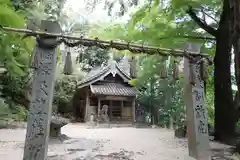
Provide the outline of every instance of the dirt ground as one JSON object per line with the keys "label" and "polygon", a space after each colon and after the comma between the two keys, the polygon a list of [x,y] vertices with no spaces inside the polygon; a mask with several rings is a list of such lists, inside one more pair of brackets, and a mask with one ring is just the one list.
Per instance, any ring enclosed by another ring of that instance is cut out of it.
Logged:
{"label": "dirt ground", "polygon": [[[174,138],[173,131],[165,129],[140,128],[102,128],[88,129],[86,126],[78,124],[70,124],[62,128],[62,133],[70,137],[66,140],[62,141],[53,139],[49,141],[48,154],[48,159],[51,160],[186,160],[188,152],[186,139],[180,139]],[[25,135],[25,129],[4,130],[0,130],[0,160],[22,160]],[[224,149],[226,149],[230,146],[227,146],[211,142],[211,146],[215,148],[216,150],[221,149],[220,156],[224,154]],[[227,158],[219,158],[218,160]]]}

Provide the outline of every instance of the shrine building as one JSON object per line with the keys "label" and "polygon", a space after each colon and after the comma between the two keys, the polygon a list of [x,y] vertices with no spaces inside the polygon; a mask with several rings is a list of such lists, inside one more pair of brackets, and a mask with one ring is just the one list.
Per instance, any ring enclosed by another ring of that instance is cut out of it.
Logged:
{"label": "shrine building", "polygon": [[117,122],[121,121],[128,122],[135,122],[135,104],[136,96],[138,92],[137,89],[130,85],[129,82],[132,79],[130,74],[131,72],[131,67],[128,56],[124,56],[122,60],[118,63],[113,60],[109,60],[108,64],[102,67],[94,68],[86,75],[84,79],[77,84],[77,89],[76,94],[74,98],[75,113],[82,121],[86,122],[90,120],[91,115],[95,116],[95,120],[97,120],[98,114],[101,110],[104,105],[108,105],[108,110],[107,114],[110,122]]}

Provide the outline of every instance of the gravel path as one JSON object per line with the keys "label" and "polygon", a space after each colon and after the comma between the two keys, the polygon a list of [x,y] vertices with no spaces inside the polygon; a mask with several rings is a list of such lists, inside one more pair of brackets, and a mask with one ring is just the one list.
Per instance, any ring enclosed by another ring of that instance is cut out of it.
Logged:
{"label": "gravel path", "polygon": [[[62,128],[62,133],[68,135],[69,139],[62,142],[59,140],[50,140],[49,143],[48,159],[51,160],[160,160],[185,160],[188,151],[187,146],[187,140],[174,138],[173,132],[166,129],[153,129],[147,128],[143,129],[129,128],[122,128],[88,129],[84,126],[79,124],[71,124]],[[14,130],[0,130],[0,159],[5,160],[21,160],[23,152],[25,133],[25,129],[16,129]],[[226,148],[226,146],[214,143],[211,143],[212,146],[220,148]]]}

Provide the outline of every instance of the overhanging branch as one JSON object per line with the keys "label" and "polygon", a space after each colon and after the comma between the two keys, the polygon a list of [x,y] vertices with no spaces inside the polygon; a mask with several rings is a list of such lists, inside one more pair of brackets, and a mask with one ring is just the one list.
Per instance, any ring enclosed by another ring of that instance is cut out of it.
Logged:
{"label": "overhanging branch", "polygon": [[[214,21],[216,21],[214,22],[218,25],[219,24],[218,20],[209,14],[207,12],[204,7],[201,7],[200,11],[201,11],[205,18],[207,18],[205,16],[209,17],[210,18]],[[206,21],[205,22],[206,24]]]}
{"label": "overhanging branch", "polygon": [[184,39],[188,39],[203,40],[210,40],[214,41],[217,39],[213,37],[208,37],[194,36],[172,36],[174,37],[168,36],[170,37],[160,37],[159,39],[161,40],[173,38],[182,39],[180,38]]}
{"label": "overhanging branch", "polygon": [[217,36],[217,32],[216,29],[213,28],[207,24],[202,21],[196,14],[192,8],[193,7],[189,7],[187,11],[187,13],[199,26],[211,35],[215,37]]}

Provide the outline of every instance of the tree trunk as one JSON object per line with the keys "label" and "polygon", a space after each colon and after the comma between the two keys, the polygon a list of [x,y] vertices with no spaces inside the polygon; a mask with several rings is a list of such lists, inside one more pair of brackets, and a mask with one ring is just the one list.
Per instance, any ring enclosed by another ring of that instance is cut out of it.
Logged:
{"label": "tree trunk", "polygon": [[240,87],[240,83],[239,79],[240,75],[240,42],[240,16],[239,18],[240,10],[240,2],[237,0],[232,0],[230,4],[232,5],[230,7],[232,15],[231,17],[232,37],[232,42],[234,49],[234,53],[235,57],[234,61],[235,65],[235,76],[238,88],[239,91]]}
{"label": "tree trunk", "polygon": [[[232,19],[231,27],[232,25],[232,33],[233,33],[232,37],[232,41],[234,49],[234,54],[235,72],[235,76],[238,90],[235,96],[234,103],[235,108],[236,112],[235,119],[235,124],[236,124],[239,118],[240,100],[240,92],[239,94],[240,88],[240,16],[239,18],[240,10],[240,2],[237,0],[232,0],[230,4],[231,4],[230,7],[233,15],[231,21]],[[235,152],[236,152],[240,153],[240,142],[238,142],[237,146],[236,144]]]}
{"label": "tree trunk", "polygon": [[157,125],[158,123],[158,110],[157,106],[152,103],[151,104],[151,125]]}
{"label": "tree trunk", "polygon": [[157,107],[154,103],[154,114],[153,112],[154,116],[154,122],[155,124],[153,125],[158,125],[158,105]]}
{"label": "tree trunk", "polygon": [[216,52],[214,62],[215,67],[214,70],[214,82],[215,104],[215,140],[226,141],[230,137],[234,136],[235,132],[235,119],[234,115],[235,109],[234,109],[232,92],[231,85],[231,74],[230,70],[231,60],[231,43],[230,22],[230,18],[231,18],[229,2],[228,0],[224,0],[223,9],[220,19],[219,27],[217,31],[216,40]]}
{"label": "tree trunk", "polygon": [[211,35],[216,38],[216,52],[214,62],[215,67],[214,68],[214,86],[215,100],[214,98],[215,104],[215,139],[217,140],[224,141],[233,136],[235,132],[235,119],[234,115],[235,111],[233,103],[233,98],[231,86],[231,74],[230,70],[231,62],[231,53],[230,53],[232,45],[231,42],[231,29],[230,25],[232,14],[230,8],[230,0],[223,0],[223,7],[220,19],[219,26],[217,30],[213,28],[207,24],[201,19],[197,15],[191,5],[187,11],[187,12],[190,17],[203,29]]}
{"label": "tree trunk", "polygon": [[154,92],[153,83],[154,83],[152,79],[150,81],[150,87],[149,85],[150,91],[150,97],[152,97],[148,99],[150,100],[148,100],[151,111],[150,114],[151,112],[151,125],[155,125],[156,121],[155,120],[155,114],[156,116],[155,111],[155,107],[153,102],[154,96]]}
{"label": "tree trunk", "polygon": [[151,125],[155,125],[155,122],[154,119],[155,121],[154,116],[154,110],[152,106],[150,107],[152,107],[151,110]]}
{"label": "tree trunk", "polygon": [[236,112],[235,119],[237,123],[239,116],[240,103],[239,105],[240,99],[240,93],[239,95],[240,87],[240,16],[239,18],[240,10],[240,2],[237,0],[232,0],[230,4],[231,4],[230,6],[232,13],[232,24],[231,22],[232,30],[232,42],[234,49],[234,59],[235,75],[237,87],[238,90],[235,96],[234,102],[235,110],[236,108]]}
{"label": "tree trunk", "polygon": [[240,142],[236,145],[235,150],[235,152],[240,153]]}

